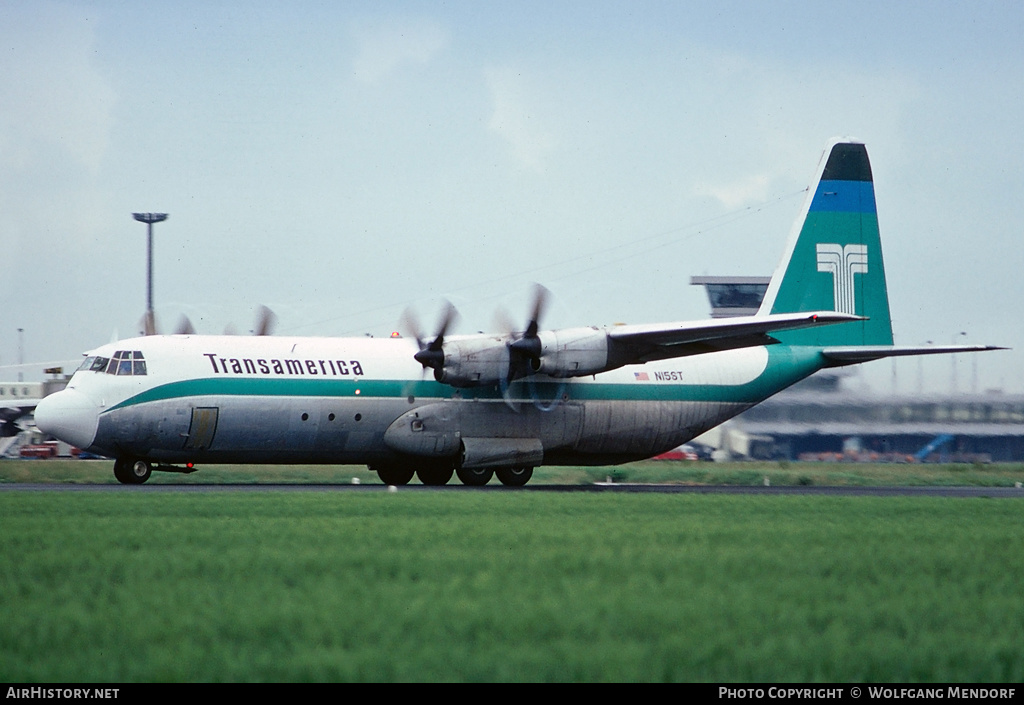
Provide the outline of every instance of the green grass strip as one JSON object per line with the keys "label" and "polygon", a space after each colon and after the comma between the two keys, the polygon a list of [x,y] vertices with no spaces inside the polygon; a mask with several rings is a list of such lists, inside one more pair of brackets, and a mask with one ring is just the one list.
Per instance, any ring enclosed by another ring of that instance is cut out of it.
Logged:
{"label": "green grass strip", "polygon": [[991,682],[1024,680],[1023,521],[1017,500],[914,498],[419,492],[383,492],[50,493],[0,492],[3,541],[0,556],[0,679],[4,681],[658,681]]}

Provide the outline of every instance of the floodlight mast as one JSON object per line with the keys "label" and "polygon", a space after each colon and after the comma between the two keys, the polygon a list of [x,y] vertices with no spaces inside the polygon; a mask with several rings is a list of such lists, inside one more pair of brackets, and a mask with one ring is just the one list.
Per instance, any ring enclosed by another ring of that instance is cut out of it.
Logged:
{"label": "floodlight mast", "polygon": [[[159,222],[165,221],[168,217],[168,213],[133,213],[134,219],[147,224],[147,287],[146,312],[147,328],[153,320],[153,306],[152,283],[153,261],[152,253],[153,245],[153,224]],[[150,335],[153,331],[147,329],[146,333]]]}

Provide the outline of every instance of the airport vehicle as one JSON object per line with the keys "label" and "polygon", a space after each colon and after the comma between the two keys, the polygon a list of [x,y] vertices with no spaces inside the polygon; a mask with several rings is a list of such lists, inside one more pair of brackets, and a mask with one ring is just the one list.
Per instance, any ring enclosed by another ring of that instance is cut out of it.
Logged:
{"label": "airport vehicle", "polygon": [[820,369],[894,356],[986,350],[992,346],[901,347],[893,344],[871,169],[864,144],[834,139],[826,149],[783,258],[757,315],[718,320],[542,330],[545,289],[538,288],[528,324],[522,332],[449,336],[455,313],[449,305],[432,336],[424,336],[410,318],[411,337],[389,339],[256,336],[153,335],[112,343],[91,351],[64,391],[43,399],[35,411],[38,428],[87,451],[115,457],[114,474],[123,483],[145,483],[153,470],[190,471],[199,463],[312,463],[367,464],[388,485],[406,484],[416,475],[424,484],[443,485],[456,473],[465,485],[483,485],[495,475],[506,485],[525,485],[537,465],[606,465],[651,457],[676,447]]}

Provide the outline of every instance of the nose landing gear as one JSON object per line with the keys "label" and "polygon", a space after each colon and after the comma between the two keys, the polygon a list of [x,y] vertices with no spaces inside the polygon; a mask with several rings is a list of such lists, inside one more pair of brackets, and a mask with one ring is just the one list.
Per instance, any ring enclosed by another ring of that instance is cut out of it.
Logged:
{"label": "nose landing gear", "polygon": [[150,462],[144,459],[128,457],[120,457],[115,460],[114,469],[114,474],[117,480],[123,484],[142,484],[148,480],[152,472],[152,466]]}

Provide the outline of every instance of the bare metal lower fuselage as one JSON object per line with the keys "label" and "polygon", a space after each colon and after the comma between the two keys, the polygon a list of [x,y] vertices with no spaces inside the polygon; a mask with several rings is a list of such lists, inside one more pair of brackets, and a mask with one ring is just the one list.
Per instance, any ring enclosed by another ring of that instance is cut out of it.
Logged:
{"label": "bare metal lower fuselage", "polygon": [[115,456],[129,455],[166,463],[254,463],[389,464],[426,458],[457,458],[464,449],[463,439],[533,439],[543,448],[542,463],[550,465],[619,463],[649,457],[678,446],[747,408],[748,404],[717,402],[653,401],[563,401],[547,407],[527,401],[510,406],[500,399],[363,399],[213,396],[161,401],[109,412],[101,416],[92,452]]}

